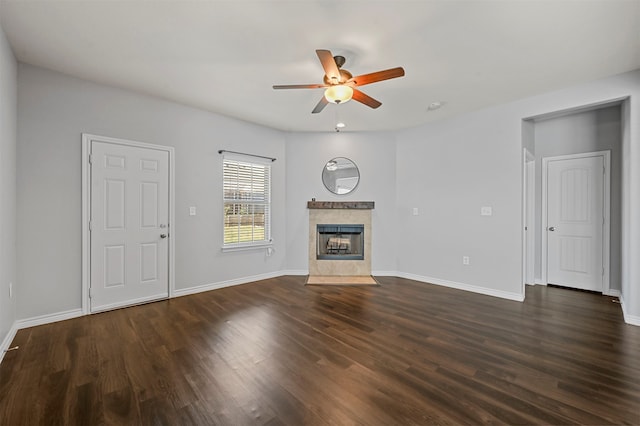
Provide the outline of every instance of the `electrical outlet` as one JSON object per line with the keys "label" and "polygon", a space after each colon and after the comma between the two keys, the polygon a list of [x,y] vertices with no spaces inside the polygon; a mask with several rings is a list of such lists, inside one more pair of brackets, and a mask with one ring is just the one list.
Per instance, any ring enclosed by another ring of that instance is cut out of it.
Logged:
{"label": "electrical outlet", "polygon": [[415,216],[419,215],[419,209],[416,207],[415,206],[412,210],[412,214]]}
{"label": "electrical outlet", "polygon": [[470,257],[468,256],[464,256],[463,255],[462,260],[463,265],[470,265]]}
{"label": "electrical outlet", "polygon": [[196,214],[196,207],[192,206],[193,207],[189,207],[189,215],[191,216],[195,216]]}

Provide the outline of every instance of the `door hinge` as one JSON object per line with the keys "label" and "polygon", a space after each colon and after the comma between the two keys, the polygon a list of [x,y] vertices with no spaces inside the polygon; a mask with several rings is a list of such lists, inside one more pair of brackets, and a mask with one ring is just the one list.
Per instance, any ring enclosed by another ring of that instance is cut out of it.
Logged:
{"label": "door hinge", "polygon": [[92,221],[89,221],[89,231],[92,232]]}
{"label": "door hinge", "polygon": [[89,297],[90,299],[93,298],[93,290],[90,286],[89,291]]}
{"label": "door hinge", "polygon": [[604,278],[605,273],[605,269],[603,266],[602,271],[602,275]]}
{"label": "door hinge", "polygon": [[91,153],[89,156],[89,164],[93,164],[93,157],[94,157]]}

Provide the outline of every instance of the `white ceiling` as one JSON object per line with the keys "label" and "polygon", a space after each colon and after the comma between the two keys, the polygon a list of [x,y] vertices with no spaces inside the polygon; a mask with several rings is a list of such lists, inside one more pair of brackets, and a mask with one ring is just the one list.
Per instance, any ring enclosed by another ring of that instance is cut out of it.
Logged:
{"label": "white ceiling", "polygon": [[[348,125],[344,131],[374,131],[404,128],[618,73],[640,68],[640,0],[512,1],[438,1],[272,0],[250,1],[124,0],[118,1],[0,0],[1,23],[19,61],[75,76],[152,95],[278,129],[298,131],[332,131],[337,117]],[[329,105],[319,115],[310,113],[322,95],[322,90],[272,90],[272,84],[322,83],[323,72],[314,49],[328,49],[347,58],[344,68],[356,75],[399,66],[405,67],[406,76],[365,86],[361,89],[384,104],[376,111],[354,101],[339,106]],[[428,104],[443,100],[446,106],[436,111],[427,111]]]}

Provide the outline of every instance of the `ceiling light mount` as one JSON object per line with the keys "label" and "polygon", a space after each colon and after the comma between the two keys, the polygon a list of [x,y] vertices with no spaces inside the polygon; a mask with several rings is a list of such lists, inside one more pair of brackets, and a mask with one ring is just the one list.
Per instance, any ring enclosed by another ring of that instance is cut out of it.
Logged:
{"label": "ceiling light mount", "polygon": [[427,106],[427,110],[430,111],[434,111],[441,108],[446,103],[443,101],[434,101]]}

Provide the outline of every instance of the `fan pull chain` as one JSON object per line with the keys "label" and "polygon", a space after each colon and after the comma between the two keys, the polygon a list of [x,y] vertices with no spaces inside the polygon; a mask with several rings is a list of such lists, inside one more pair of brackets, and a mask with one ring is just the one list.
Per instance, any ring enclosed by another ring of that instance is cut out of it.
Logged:
{"label": "fan pull chain", "polygon": [[341,129],[345,127],[345,123],[341,122],[339,118],[339,104],[337,104],[335,110],[335,130],[338,134],[341,130]]}

